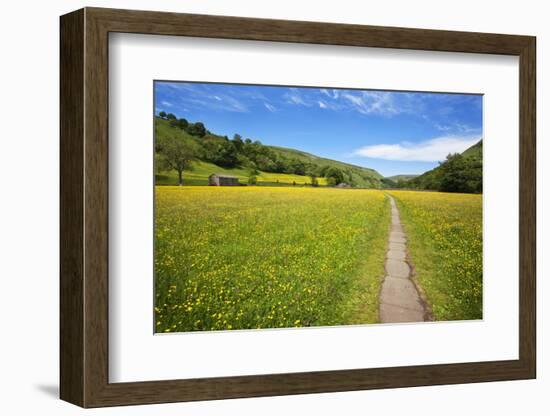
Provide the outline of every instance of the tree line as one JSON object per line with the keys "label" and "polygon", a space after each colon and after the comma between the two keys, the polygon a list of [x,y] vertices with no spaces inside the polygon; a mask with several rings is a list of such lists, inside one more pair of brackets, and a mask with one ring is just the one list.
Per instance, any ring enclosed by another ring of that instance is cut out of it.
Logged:
{"label": "tree line", "polygon": [[[328,186],[334,186],[344,182],[354,185],[353,173],[327,164],[320,164],[286,156],[263,144],[258,140],[244,138],[239,134],[235,134],[231,140],[226,136],[218,136],[211,133],[202,122],[192,123],[171,113],[161,111],[158,115],[162,120],[167,120],[172,128],[184,131],[194,139],[186,141],[184,137],[173,135],[166,137],[157,137],[156,146],[157,164],[158,170],[174,170],[178,173],[179,185],[183,184],[183,171],[190,169],[194,160],[201,160],[215,164],[224,168],[232,168],[239,167],[249,169],[251,177],[255,177],[259,171],[292,174],[311,177],[311,185],[318,186],[318,177],[326,178]],[[254,179],[250,179],[250,183],[255,183]]]}
{"label": "tree line", "polygon": [[481,153],[482,142],[475,145],[475,151],[470,154],[461,154],[457,153],[448,155],[445,161],[441,162],[439,166],[427,172],[422,175],[407,181],[398,181],[395,187],[402,188],[415,189],[434,190],[444,192],[471,193],[482,193],[483,189],[483,183],[482,179],[483,169]]}
{"label": "tree line", "polygon": [[195,123],[190,123],[184,118],[178,118],[172,113],[167,113],[163,111],[159,111],[159,116],[161,119],[168,120],[171,127],[176,127],[181,129],[187,132],[192,135],[199,137],[204,137],[205,135],[210,133],[205,127],[203,123],[199,122]]}

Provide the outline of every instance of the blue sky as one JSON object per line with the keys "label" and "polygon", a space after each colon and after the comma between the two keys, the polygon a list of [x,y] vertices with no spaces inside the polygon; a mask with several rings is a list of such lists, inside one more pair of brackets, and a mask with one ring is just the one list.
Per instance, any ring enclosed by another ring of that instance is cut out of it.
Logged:
{"label": "blue sky", "polygon": [[324,157],[375,169],[383,175],[422,173],[436,166],[448,153],[461,152],[482,138],[482,96],[470,94],[452,94],[339,89],[174,82],[155,81],[155,113],[164,111],[193,122],[202,121],[211,132],[232,138],[235,133],[266,144],[294,148]]}

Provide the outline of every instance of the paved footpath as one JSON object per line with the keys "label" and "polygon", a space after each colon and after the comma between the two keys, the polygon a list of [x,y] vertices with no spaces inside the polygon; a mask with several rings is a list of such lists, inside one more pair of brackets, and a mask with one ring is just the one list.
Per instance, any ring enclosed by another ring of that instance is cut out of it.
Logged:
{"label": "paved footpath", "polygon": [[411,270],[406,260],[406,236],[400,220],[399,211],[396,205],[393,197],[389,196],[391,204],[392,223],[389,238],[389,242],[385,265],[386,275],[381,287],[379,318],[382,323],[413,322],[417,322],[424,321],[425,309],[417,290],[411,278]]}

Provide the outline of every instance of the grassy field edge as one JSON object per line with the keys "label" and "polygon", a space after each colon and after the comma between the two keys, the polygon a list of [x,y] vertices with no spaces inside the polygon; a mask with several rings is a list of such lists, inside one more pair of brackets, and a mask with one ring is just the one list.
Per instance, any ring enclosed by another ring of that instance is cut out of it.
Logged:
{"label": "grassy field edge", "polygon": [[357,270],[357,286],[356,293],[351,302],[352,304],[351,309],[354,310],[354,314],[350,319],[350,324],[364,324],[379,323],[379,297],[381,286],[385,276],[385,263],[388,244],[388,236],[391,224],[390,205],[389,198],[386,198],[386,209],[381,213],[377,227],[376,233],[365,243],[365,248],[367,256],[359,260]]}
{"label": "grassy field edge", "polygon": [[[405,191],[394,191],[389,192],[395,199],[400,212],[401,220],[408,238],[407,247],[409,257],[414,267],[417,281],[424,291],[436,321],[465,320],[482,319],[482,242],[480,233],[477,227],[481,227],[481,195],[476,195]],[[446,218],[431,210],[429,205],[415,204],[414,198],[424,198],[428,195],[438,201],[437,209],[443,209],[451,217]],[[475,220],[480,215],[479,221]]]}

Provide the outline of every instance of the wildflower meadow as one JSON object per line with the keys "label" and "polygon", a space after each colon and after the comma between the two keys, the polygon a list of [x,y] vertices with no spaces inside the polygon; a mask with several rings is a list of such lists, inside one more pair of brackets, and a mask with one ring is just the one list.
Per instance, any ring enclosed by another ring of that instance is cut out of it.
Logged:
{"label": "wildflower meadow", "polygon": [[177,187],[158,186],[156,190],[155,287],[155,312],[156,332],[172,332],[337,325],[359,323],[375,323],[377,319],[379,287],[384,275],[384,262],[390,214],[389,202],[384,193],[374,190],[347,190],[310,188],[254,187]]}

